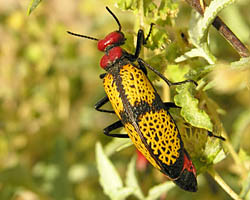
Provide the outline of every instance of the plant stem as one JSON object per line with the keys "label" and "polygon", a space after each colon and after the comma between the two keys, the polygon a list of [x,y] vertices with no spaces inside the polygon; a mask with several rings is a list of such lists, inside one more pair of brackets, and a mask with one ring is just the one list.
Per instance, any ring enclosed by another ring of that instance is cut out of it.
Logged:
{"label": "plant stem", "polygon": [[229,139],[228,135],[226,131],[221,123],[220,119],[216,110],[217,110],[217,106],[213,101],[209,99],[205,93],[202,93],[204,99],[206,100],[209,113],[212,117],[213,120],[214,118],[214,122],[217,127],[219,127],[219,130],[221,130],[221,136],[225,137],[226,141],[225,140],[222,144],[226,147],[233,159],[238,168],[240,169],[241,175],[243,177],[247,174],[247,170],[246,168],[240,159],[238,155],[235,151],[232,145],[229,141]]}
{"label": "plant stem", "polygon": [[[246,46],[242,43],[239,39],[230,29],[223,21],[220,17],[217,16],[214,20],[212,24],[219,32],[232,46],[238,53],[241,57],[249,57],[250,55],[250,53]],[[199,0],[186,0],[187,3],[198,12],[202,15],[203,15],[205,10],[205,6],[206,6],[204,2]],[[203,4],[199,3],[202,2]]]}
{"label": "plant stem", "polygon": [[208,169],[208,172],[214,179],[223,189],[223,190],[229,194],[227,195],[231,195],[229,196],[236,200],[242,200],[239,196],[239,195],[234,192],[224,181],[220,176],[214,169],[210,169],[209,171]]}
{"label": "plant stem", "polygon": [[232,46],[238,52],[241,57],[249,57],[250,55],[249,51],[246,47],[237,37],[222,20],[221,18],[217,16],[214,20],[212,24],[223,36]]}
{"label": "plant stem", "polygon": [[[247,174],[247,170],[244,165],[240,159],[238,155],[235,151],[232,145],[229,141],[228,137],[226,137],[226,139],[225,143],[224,143],[232,157],[235,163],[239,168],[241,172],[241,176],[243,177]],[[225,130],[222,130],[223,134],[221,135],[228,135],[225,132]]]}

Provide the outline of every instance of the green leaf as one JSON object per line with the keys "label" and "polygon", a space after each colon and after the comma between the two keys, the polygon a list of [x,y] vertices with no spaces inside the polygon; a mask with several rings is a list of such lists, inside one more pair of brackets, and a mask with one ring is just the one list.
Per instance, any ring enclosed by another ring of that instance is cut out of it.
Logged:
{"label": "green leaf", "polygon": [[166,30],[155,28],[157,27],[153,27],[151,34],[146,46],[148,47],[152,50],[161,48],[163,46],[167,43],[168,37],[165,31]]}
{"label": "green leaf", "polygon": [[189,71],[189,67],[186,65],[181,67],[177,64],[178,65],[171,64],[170,63],[167,67],[165,74],[169,77],[171,81],[175,82],[179,82],[185,80],[185,76],[188,72]]}
{"label": "green leaf", "polygon": [[229,5],[235,2],[235,0],[215,0],[210,3],[210,5],[205,9],[205,13],[202,17],[198,12],[193,11],[188,32],[190,37],[190,41],[196,48],[193,49],[177,59],[178,62],[184,61],[186,59],[192,57],[202,57],[207,60],[209,64],[214,64],[215,62],[215,58],[209,49],[207,40],[208,30],[213,21],[220,11]]}
{"label": "green leaf", "polygon": [[28,10],[28,15],[32,14],[30,13],[33,12],[36,7],[40,4],[42,0],[32,0],[30,4],[30,6]]}
{"label": "green leaf", "polygon": [[103,189],[104,189],[104,193],[112,199],[114,200],[118,200],[127,199],[125,198],[132,194],[133,190],[131,188],[123,187],[123,184],[121,179],[117,171],[111,162],[105,154],[102,147],[99,141],[96,145],[96,154],[97,168],[100,175],[99,180],[100,183]]}
{"label": "green leaf", "polygon": [[148,195],[145,200],[154,200],[159,199],[161,195],[165,192],[169,191],[170,190],[174,187],[175,187],[175,184],[173,182],[169,181],[166,182],[155,186],[150,189]]}
{"label": "green leaf", "polygon": [[98,142],[96,145],[96,155],[97,167],[100,174],[100,182],[104,190],[104,191],[107,195],[122,188],[123,186],[122,181],[118,173],[115,168],[111,162],[108,158],[103,151],[103,149],[100,143]]}
{"label": "green leaf", "polygon": [[225,8],[229,5],[235,2],[235,0],[213,0],[208,7],[206,7],[204,15],[202,16],[198,13],[196,11],[196,13],[191,20],[190,26],[189,30],[190,40],[195,46],[199,46],[202,43],[207,41],[207,35],[209,26],[211,25],[215,18],[221,10]]}
{"label": "green leaf", "polygon": [[212,54],[209,49],[207,43],[201,43],[199,47],[191,49],[191,50],[185,53],[183,54],[185,55],[180,56],[175,59],[175,62],[182,62],[188,59],[196,57],[202,57],[207,60],[208,63],[210,64],[214,64],[216,59]]}
{"label": "green leaf", "polygon": [[213,130],[213,126],[211,121],[209,117],[205,111],[200,109],[199,109],[198,105],[199,103],[198,99],[194,98],[194,93],[193,84],[188,83],[190,84],[184,84],[177,87],[176,90],[178,94],[174,97],[175,104],[181,107],[181,114],[187,122],[188,122],[193,126],[200,128],[203,128],[207,130],[212,131]]}
{"label": "green leaf", "polygon": [[119,138],[114,138],[113,140],[106,145],[104,151],[107,156],[109,156],[116,152],[117,152],[134,144],[132,142],[128,137],[128,139],[124,138],[123,139]]}
{"label": "green leaf", "polygon": [[129,164],[126,176],[126,185],[129,187],[133,188],[134,192],[132,193],[139,199],[144,200],[145,198],[140,188],[137,180],[136,177],[135,172],[136,158],[134,155],[131,160]]}
{"label": "green leaf", "polygon": [[211,137],[208,137],[207,140],[203,154],[206,156],[206,162],[207,164],[211,164],[211,163],[215,164],[219,162],[225,158],[226,158],[226,156],[225,152],[222,147],[221,142],[219,139]]}

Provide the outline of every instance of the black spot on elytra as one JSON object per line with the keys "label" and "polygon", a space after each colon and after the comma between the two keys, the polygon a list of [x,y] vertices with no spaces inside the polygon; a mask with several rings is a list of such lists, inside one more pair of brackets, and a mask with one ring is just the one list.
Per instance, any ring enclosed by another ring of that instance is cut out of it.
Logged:
{"label": "black spot on elytra", "polygon": [[130,80],[134,80],[133,72],[132,74],[130,71]]}
{"label": "black spot on elytra", "polygon": [[150,128],[150,131],[155,132],[157,130],[154,128]]}
{"label": "black spot on elytra", "polygon": [[161,131],[158,132],[160,137],[163,135]]}

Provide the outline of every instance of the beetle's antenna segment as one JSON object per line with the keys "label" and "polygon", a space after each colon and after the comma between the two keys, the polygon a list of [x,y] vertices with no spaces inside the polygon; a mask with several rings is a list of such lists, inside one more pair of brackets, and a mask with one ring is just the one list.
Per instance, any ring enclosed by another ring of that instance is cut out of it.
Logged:
{"label": "beetle's antenna segment", "polygon": [[92,40],[99,41],[99,39],[92,37],[88,36],[75,33],[68,31],[67,32],[67,33],[73,35],[74,36],[81,37]]}
{"label": "beetle's antenna segment", "polygon": [[121,27],[122,28],[120,23],[118,19],[112,11],[106,6],[107,11],[111,14],[117,23],[119,28],[119,33],[121,31]]}

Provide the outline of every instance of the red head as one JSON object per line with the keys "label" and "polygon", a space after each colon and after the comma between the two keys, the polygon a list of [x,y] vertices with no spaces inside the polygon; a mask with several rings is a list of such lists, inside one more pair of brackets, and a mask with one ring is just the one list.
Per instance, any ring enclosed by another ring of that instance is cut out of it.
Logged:
{"label": "red head", "polygon": [[119,46],[123,44],[124,44],[125,40],[124,34],[122,32],[118,31],[115,31],[110,33],[103,39],[98,41],[98,49],[101,51],[105,51],[106,48],[110,46]]}
{"label": "red head", "polygon": [[119,29],[118,31],[115,31],[108,34],[105,38],[100,40],[95,38],[83,35],[73,33],[68,31],[68,33],[76,36],[83,37],[89,39],[98,41],[98,43],[97,45],[99,50],[105,52],[105,54],[102,58],[100,62],[100,66],[104,69],[116,62],[123,54],[122,49],[120,46],[120,45],[124,44],[125,40],[126,40],[123,33],[121,31],[121,26],[119,21],[117,18],[107,6],[106,8],[116,21],[118,25]]}

